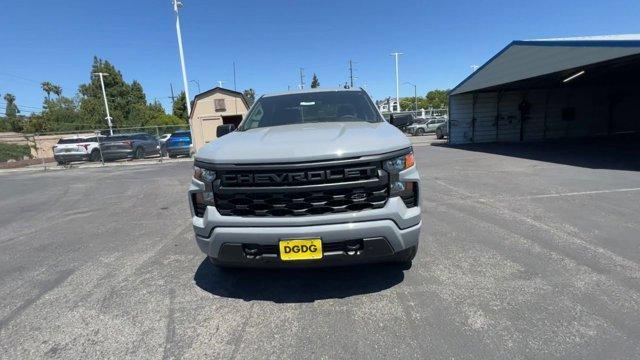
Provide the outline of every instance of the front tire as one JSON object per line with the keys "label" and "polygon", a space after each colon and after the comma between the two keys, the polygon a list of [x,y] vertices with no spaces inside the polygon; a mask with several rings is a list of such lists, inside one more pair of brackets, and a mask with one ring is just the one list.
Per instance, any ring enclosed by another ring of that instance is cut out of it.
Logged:
{"label": "front tire", "polygon": [[444,138],[444,135],[442,134],[442,130],[437,129],[436,132],[436,138],[440,140]]}
{"label": "front tire", "polygon": [[415,134],[417,136],[423,136],[425,134],[425,130],[421,128],[417,128],[419,129],[416,129]]}

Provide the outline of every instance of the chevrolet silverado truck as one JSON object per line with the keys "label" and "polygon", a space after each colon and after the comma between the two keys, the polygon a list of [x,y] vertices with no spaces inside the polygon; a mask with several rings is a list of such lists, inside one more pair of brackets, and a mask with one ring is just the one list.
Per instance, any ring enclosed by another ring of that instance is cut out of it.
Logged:
{"label": "chevrolet silverado truck", "polygon": [[385,120],[363,89],[313,90],[262,96],[251,108],[236,130],[233,125],[220,125],[217,129],[218,138],[201,148],[195,156],[193,176],[188,193],[194,231],[197,244],[213,263],[221,267],[320,266],[380,262],[401,262],[409,265],[417,253],[421,223],[420,194],[420,179],[410,142],[404,134]]}

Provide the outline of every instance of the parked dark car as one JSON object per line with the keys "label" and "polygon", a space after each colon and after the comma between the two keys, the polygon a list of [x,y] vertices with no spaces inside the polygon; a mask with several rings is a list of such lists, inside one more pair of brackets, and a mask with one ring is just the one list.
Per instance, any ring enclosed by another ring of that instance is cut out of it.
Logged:
{"label": "parked dark car", "polygon": [[446,120],[437,127],[435,131],[436,137],[438,139],[442,139],[446,136],[447,138],[449,134],[448,133],[449,128],[448,124],[448,120]]}
{"label": "parked dark car", "polygon": [[113,160],[129,158],[134,158],[141,159],[151,155],[160,155],[160,144],[156,138],[146,133],[137,133],[133,134],[125,134],[110,136],[105,139],[100,145],[104,160]]}
{"label": "parked dark car", "polygon": [[410,114],[391,114],[389,120],[389,122],[397,128],[401,130],[403,130],[408,126],[414,122],[414,117]]}
{"label": "parked dark car", "polygon": [[174,158],[180,155],[184,155],[189,156],[191,155],[192,144],[191,133],[190,131],[179,131],[172,134],[165,142],[165,146],[166,152],[170,158]]}

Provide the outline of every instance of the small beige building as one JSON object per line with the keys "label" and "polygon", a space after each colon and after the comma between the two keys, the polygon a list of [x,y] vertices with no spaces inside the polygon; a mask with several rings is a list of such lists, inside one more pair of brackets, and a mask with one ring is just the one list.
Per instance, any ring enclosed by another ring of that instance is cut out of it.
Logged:
{"label": "small beige building", "polygon": [[216,130],[219,125],[226,124],[233,124],[237,127],[241,121],[244,115],[248,112],[249,106],[245,97],[239,92],[219,87],[211,89],[195,96],[193,103],[190,121],[192,126],[192,131],[194,150],[198,150],[207,143],[217,138],[216,134]]}

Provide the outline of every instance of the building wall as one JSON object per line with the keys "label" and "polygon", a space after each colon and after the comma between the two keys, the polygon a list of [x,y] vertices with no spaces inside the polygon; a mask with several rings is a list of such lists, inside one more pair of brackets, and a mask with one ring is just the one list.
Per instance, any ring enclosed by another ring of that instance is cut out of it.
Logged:
{"label": "building wall", "polygon": [[[611,134],[640,131],[640,91],[632,88],[619,89],[592,87],[590,88],[566,88],[514,91],[507,92],[469,93],[450,96],[450,143],[456,144],[476,142],[512,142],[519,141],[522,127],[523,141],[535,141],[549,139],[582,137],[607,135],[611,125]],[[530,111],[523,122],[518,106],[524,98],[531,104]],[[572,108],[576,111],[574,119],[569,121],[563,118],[563,109]],[[612,94],[624,94],[612,102]],[[475,127],[472,121],[475,117]]]}
{"label": "building wall", "polygon": [[[206,96],[200,97],[194,105],[192,116],[193,141],[194,147],[196,151],[209,142],[216,139],[216,127],[223,124],[222,116],[240,115],[244,116],[249,111],[240,96],[235,96],[222,92],[216,92]],[[215,99],[222,99],[225,101],[226,111],[215,111]]]}

